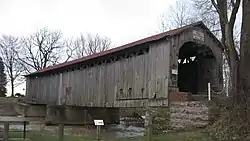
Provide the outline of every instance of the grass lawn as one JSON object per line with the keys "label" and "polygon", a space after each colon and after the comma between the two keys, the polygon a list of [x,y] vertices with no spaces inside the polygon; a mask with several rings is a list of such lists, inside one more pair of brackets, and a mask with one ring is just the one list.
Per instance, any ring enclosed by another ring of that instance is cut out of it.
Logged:
{"label": "grass lawn", "polygon": [[[213,141],[204,133],[197,131],[193,132],[185,132],[173,133],[169,133],[165,135],[154,136],[153,139],[153,141]],[[33,132],[29,132],[28,134],[27,132],[27,137],[32,141],[54,141],[58,140],[58,137],[54,136],[44,135],[39,134],[41,133]],[[94,141],[97,140],[93,137],[74,136],[72,136],[66,135],[64,138],[65,141]],[[146,138],[144,137],[138,137],[134,138],[130,138],[114,139],[102,139],[105,141],[146,141]],[[22,137],[22,133],[11,133],[10,136],[13,137]]]}

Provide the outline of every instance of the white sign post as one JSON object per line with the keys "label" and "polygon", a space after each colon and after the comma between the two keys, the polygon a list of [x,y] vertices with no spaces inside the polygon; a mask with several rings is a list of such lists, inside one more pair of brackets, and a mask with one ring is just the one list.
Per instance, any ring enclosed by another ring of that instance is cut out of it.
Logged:
{"label": "white sign post", "polygon": [[212,84],[208,83],[208,101],[212,100],[211,99],[211,85]]}
{"label": "white sign post", "polygon": [[95,127],[96,125],[97,127],[97,141],[100,141],[100,137],[101,127],[102,126],[104,125],[104,121],[102,120],[94,120]]}

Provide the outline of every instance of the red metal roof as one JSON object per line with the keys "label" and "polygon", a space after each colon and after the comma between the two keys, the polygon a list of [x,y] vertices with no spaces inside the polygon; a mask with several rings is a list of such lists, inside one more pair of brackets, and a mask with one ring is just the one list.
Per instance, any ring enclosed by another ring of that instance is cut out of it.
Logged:
{"label": "red metal roof", "polygon": [[28,75],[27,76],[35,75],[36,74],[40,74],[46,72],[47,72],[61,68],[62,68],[73,65],[79,63],[96,58],[110,54],[126,49],[132,47],[146,43],[158,40],[168,36],[173,36],[177,34],[190,27],[192,27],[200,25],[205,25],[201,22],[196,22],[198,23],[190,24],[190,25],[179,28],[165,32],[155,35],[127,44],[114,48],[91,55],[74,60],[59,64],[42,69]]}

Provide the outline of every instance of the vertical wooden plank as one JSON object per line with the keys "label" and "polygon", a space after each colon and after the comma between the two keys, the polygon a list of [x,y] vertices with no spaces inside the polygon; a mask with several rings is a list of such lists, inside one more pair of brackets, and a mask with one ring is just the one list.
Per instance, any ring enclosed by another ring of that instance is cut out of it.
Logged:
{"label": "vertical wooden plank", "polygon": [[77,70],[75,76],[75,82],[74,80],[75,84],[75,89],[76,87],[75,95],[77,95],[77,105],[82,106],[81,104],[82,102],[81,101],[81,97],[82,93],[81,92],[83,91],[80,90],[82,86],[81,83],[82,85],[81,81],[80,70]]}
{"label": "vertical wooden plank", "polygon": [[88,84],[89,80],[89,68],[88,66],[85,70],[85,85],[86,91],[85,89],[86,97],[86,101],[85,101],[87,104],[88,105],[92,102],[90,101],[91,99],[89,97],[89,82]]}
{"label": "vertical wooden plank", "polygon": [[138,87],[140,87],[139,84],[138,79],[139,81],[139,69],[140,65],[138,61],[139,61],[139,56],[135,56],[134,58],[133,56],[133,59],[131,63],[132,63],[132,71],[134,75],[133,74],[132,80],[132,84],[131,89],[132,87],[131,97],[132,99],[139,98],[139,96],[137,92]]}
{"label": "vertical wooden plank", "polygon": [[156,57],[155,68],[156,71],[155,72],[156,77],[155,78],[155,88],[154,93],[155,93],[157,98],[158,98],[160,94],[160,90],[161,80],[160,82],[161,71],[160,67],[162,66],[160,66],[161,58],[160,51],[161,47],[161,43],[157,43],[156,45],[155,43],[155,53]]}
{"label": "vertical wooden plank", "polygon": [[53,92],[54,87],[52,86],[54,85],[53,80],[55,79],[56,81],[56,75],[52,76],[54,77],[49,77],[50,81],[49,86],[49,93],[47,97],[50,102],[50,103],[55,104],[57,104],[57,99],[56,98],[52,98],[53,96],[51,95],[55,95],[57,94]]}
{"label": "vertical wooden plank", "polygon": [[88,84],[89,88],[89,97],[91,102],[91,106],[93,106],[95,101],[94,100],[93,87],[92,88],[93,82],[93,74],[92,70],[93,72],[93,67],[90,67],[89,70],[89,86]]}
{"label": "vertical wooden plank", "polygon": [[98,94],[98,88],[99,82],[97,80],[98,75],[97,77],[98,66],[96,65],[94,65],[93,68],[93,76],[92,81],[93,79],[92,85],[93,93],[92,93],[94,101],[95,105],[94,103],[95,106],[99,106],[100,102],[98,100],[99,95]]}
{"label": "vertical wooden plank", "polygon": [[76,69],[74,75],[73,84],[74,82],[74,90],[73,88],[74,92],[72,95],[73,98],[74,96],[74,99],[75,103],[73,104],[77,104],[75,105],[80,106],[80,101],[79,103],[80,98],[79,91],[79,85],[78,87],[79,81],[79,74],[78,76],[79,70]]}
{"label": "vertical wooden plank", "polygon": [[158,58],[157,59],[156,48],[155,44],[153,44],[151,50],[151,68],[152,66],[151,70],[150,74],[151,72],[151,81],[150,86],[151,84],[150,88],[151,90],[149,94],[149,98],[152,98],[153,97],[155,92],[156,92],[156,62]]}
{"label": "vertical wooden plank", "polygon": [[121,69],[121,65],[122,61],[120,60],[118,61],[116,61],[116,70],[115,68],[116,72],[116,84],[115,91],[116,95],[115,98],[118,99],[120,98],[120,92],[119,91],[121,87],[121,75],[122,77]]}
{"label": "vertical wooden plank", "polygon": [[153,64],[152,59],[153,59],[152,56],[152,48],[153,48],[151,43],[149,50],[148,59],[148,68],[149,68],[147,73],[148,81],[147,94],[147,98],[151,97],[150,96],[150,94],[152,90],[152,74],[153,70],[152,72],[153,68],[152,70],[153,65],[151,64]]}
{"label": "vertical wooden plank", "polygon": [[84,104],[84,106],[87,106],[88,105],[87,100],[88,100],[87,97],[87,86],[86,82],[87,82],[86,72],[86,68],[81,70],[82,74],[81,73],[82,77],[81,76],[82,79],[81,80],[83,87],[82,91],[83,93],[82,97],[82,101]]}
{"label": "vertical wooden plank", "polygon": [[106,74],[105,81],[105,97],[104,97],[106,102],[108,102],[108,105],[111,101],[109,100],[109,96],[110,92],[109,94],[110,80],[110,76],[111,78],[110,73],[110,63],[106,63],[105,66],[105,76]]}
{"label": "vertical wooden plank", "polygon": [[[45,101],[49,101],[47,102],[52,103],[52,100],[49,99],[50,89],[50,84],[51,82],[50,81],[51,77],[47,76],[46,89],[46,94]],[[52,76],[53,76],[53,75],[52,74]]]}
{"label": "vertical wooden plank", "polygon": [[31,82],[30,77],[26,77],[26,92],[25,90],[26,99],[31,100],[31,96],[30,89],[31,89],[30,82],[30,80]]}
{"label": "vertical wooden plank", "polygon": [[44,76],[42,80],[43,85],[42,96],[42,103],[46,103],[44,102],[48,103],[48,101],[46,101],[46,92],[47,80],[47,76]]}
{"label": "vertical wooden plank", "polygon": [[74,78],[75,70],[74,71],[70,71],[70,92],[68,98],[69,98],[68,101],[69,104],[72,105],[76,103],[76,98],[74,94],[75,92],[74,82]]}
{"label": "vertical wooden plank", "polygon": [[115,98],[114,100],[114,95],[115,81],[115,61],[112,61],[111,69],[111,73],[112,77],[111,82],[110,82],[112,87],[110,87],[110,98],[111,102],[109,106],[110,106],[111,108],[114,103]]}
{"label": "vertical wooden plank", "polygon": [[95,69],[96,68],[91,66],[89,69],[89,83],[88,81],[89,85],[89,96],[91,103],[92,101],[92,106],[96,105],[95,104],[95,102],[94,95],[95,95],[94,92],[93,87],[93,83],[95,78],[94,77]]}
{"label": "vertical wooden plank", "polygon": [[37,99],[37,102],[39,102],[38,96],[38,92],[34,90],[37,90],[38,88],[38,78],[34,78],[34,87],[33,91],[34,95],[33,99]]}
{"label": "vertical wooden plank", "polygon": [[102,64],[101,68],[100,72],[101,70],[101,75],[100,73],[101,79],[101,88],[100,92],[101,90],[100,101],[102,101],[107,102],[105,101],[106,87],[106,82],[105,84],[106,78],[106,74],[105,76],[106,71],[105,66],[106,68],[106,64]]}
{"label": "vertical wooden plank", "polygon": [[73,105],[76,104],[76,100],[77,98],[75,94],[75,86],[74,85],[75,81],[74,83],[75,70],[71,71],[70,70],[70,75],[71,73],[70,78],[70,87],[71,87],[70,91],[70,95],[68,96],[69,98],[68,103],[69,105]]}
{"label": "vertical wooden plank", "polygon": [[50,102],[46,100],[47,90],[48,81],[47,80],[47,76],[44,76],[43,79],[43,103],[46,103],[44,102],[48,103]]}
{"label": "vertical wooden plank", "polygon": [[83,105],[83,100],[82,96],[84,95],[83,90],[82,90],[84,86],[83,87],[84,83],[82,83],[82,69],[79,69],[78,72],[77,77],[78,83],[77,81],[77,86],[78,90],[77,88],[77,94],[79,97],[78,101],[79,100],[78,102],[79,106],[83,106],[84,104]]}
{"label": "vertical wooden plank", "polygon": [[129,65],[128,61],[129,63],[128,59],[125,59],[124,62],[124,69],[123,84],[123,89],[122,87],[123,91],[123,94],[122,99],[126,98],[127,96],[127,89],[129,78],[129,72],[130,74],[129,69]]}
{"label": "vertical wooden plank", "polygon": [[113,87],[114,89],[113,81],[113,77],[114,79],[113,74],[114,76],[113,69],[113,62],[109,62],[108,69],[109,67],[108,72],[109,77],[108,80],[108,84],[109,84],[107,97],[109,102],[108,105],[110,108],[113,102]]}
{"label": "vertical wooden plank", "polygon": [[117,98],[120,99],[122,98],[122,95],[120,91],[122,89],[124,89],[124,79],[123,81],[125,71],[124,68],[124,62],[125,64],[124,59],[121,59],[118,64],[119,71],[118,72],[119,76],[118,74],[118,84],[117,89],[118,93],[117,91],[118,95]]}
{"label": "vertical wooden plank", "polygon": [[[115,82],[114,93],[114,103],[118,97],[119,99],[119,90],[118,92],[119,88],[118,90],[119,86],[120,81],[119,83],[120,70],[119,63],[121,61],[115,61],[114,68],[115,74],[114,78],[115,76],[115,78],[114,82],[115,80],[114,84]],[[114,105],[113,103],[113,105],[112,108]]]}
{"label": "vertical wooden plank", "polygon": [[113,92],[114,86],[114,82],[113,84],[114,78],[114,72],[113,67],[114,63],[112,62],[110,62],[108,66],[108,72],[107,72],[109,76],[108,81],[108,86],[109,84],[108,89],[108,93],[107,97],[109,102],[108,101],[108,105],[110,108],[113,104],[113,100],[114,102],[113,98],[114,98],[113,94],[114,90]]}
{"label": "vertical wooden plank", "polygon": [[58,104],[61,105],[62,105],[63,91],[63,84],[62,79],[63,81],[62,76],[63,76],[61,72],[60,75],[59,83],[58,92]]}
{"label": "vertical wooden plank", "polygon": [[[57,99],[59,95],[59,83],[57,82],[60,82],[60,74],[56,74],[55,79],[53,79],[53,84],[54,82],[53,87],[53,93],[56,95],[52,95],[53,100],[54,99]],[[63,84],[62,91],[62,95],[64,95],[64,86]],[[64,75],[63,72],[62,75]],[[64,85],[64,82],[63,83]]]}
{"label": "vertical wooden plank", "polygon": [[110,87],[112,87],[110,81],[110,80],[112,76],[111,75],[111,71],[110,73],[111,69],[111,65],[110,62],[108,63],[106,63],[105,66],[106,67],[105,72],[106,78],[105,76],[106,79],[104,83],[105,83],[105,101],[107,102],[107,106],[110,106],[108,105],[112,103],[112,102],[109,97],[110,93]]}
{"label": "vertical wooden plank", "polygon": [[95,104],[94,92],[93,88],[94,82],[93,84],[94,80],[94,72],[95,68],[94,67],[90,67],[90,86],[89,84],[90,88],[90,94],[91,100],[93,103],[93,107]]}
{"label": "vertical wooden plank", "polygon": [[99,107],[100,106],[105,106],[102,104],[105,104],[100,102],[102,102],[101,97],[102,82],[101,79],[102,81],[101,76],[101,65],[96,66],[98,67],[98,71],[96,73],[97,76],[96,81],[98,81],[98,88],[97,86],[98,92],[97,90],[98,99],[97,99]]}
{"label": "vertical wooden plank", "polygon": [[164,48],[163,53],[164,51],[164,57],[163,62],[165,63],[164,68],[164,79],[163,77],[164,81],[163,79],[164,84],[163,85],[164,89],[163,87],[163,94],[165,98],[168,98],[168,87],[169,83],[168,83],[170,78],[169,76],[169,72],[170,68],[169,70],[170,64],[169,66],[170,60],[170,46],[171,48],[170,43],[171,42],[167,41],[164,43]]}
{"label": "vertical wooden plank", "polygon": [[149,57],[150,57],[149,53],[146,53],[145,58],[145,63],[144,61],[145,69],[144,84],[144,89],[145,87],[144,92],[145,90],[144,94],[144,98],[148,98],[149,94],[149,90],[150,78],[149,73],[150,75],[150,64]]}
{"label": "vertical wooden plank", "polygon": [[132,99],[139,98],[140,98],[140,92],[139,94],[137,90],[140,89],[141,85],[140,87],[140,66],[141,68],[140,61],[140,56],[134,56],[133,58],[133,62],[131,62],[132,64],[132,70],[133,74],[131,87],[132,89],[131,93],[131,97]]}
{"label": "vertical wooden plank", "polygon": [[[37,78],[38,83],[37,84],[37,90],[40,90],[41,88],[41,78]],[[37,91],[37,96],[38,102],[40,105],[41,101],[41,98],[40,91]]]}

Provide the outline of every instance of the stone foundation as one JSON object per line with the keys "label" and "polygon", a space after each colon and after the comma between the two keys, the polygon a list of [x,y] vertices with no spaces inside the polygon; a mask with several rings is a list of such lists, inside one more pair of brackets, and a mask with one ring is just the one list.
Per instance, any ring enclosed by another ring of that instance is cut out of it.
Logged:
{"label": "stone foundation", "polygon": [[183,130],[193,128],[199,128],[206,127],[209,123],[209,108],[206,102],[195,101],[191,101],[189,102],[172,102],[170,106],[170,127],[175,130]]}
{"label": "stone foundation", "polygon": [[169,95],[169,101],[172,102],[182,102],[189,101],[193,100],[192,94],[187,92],[170,92]]}

